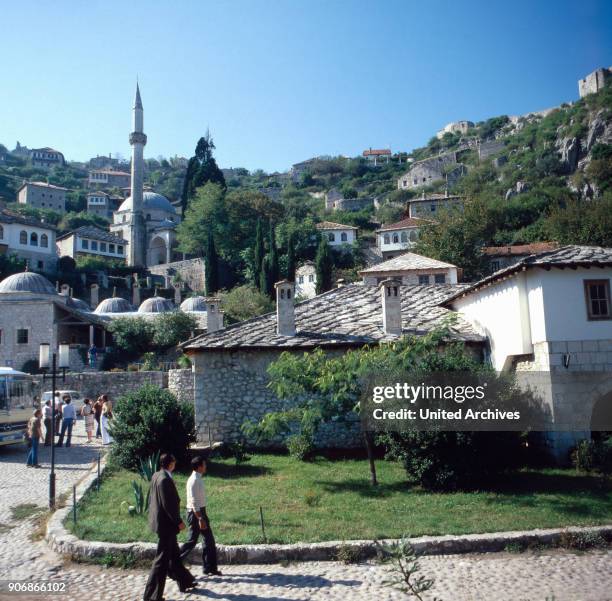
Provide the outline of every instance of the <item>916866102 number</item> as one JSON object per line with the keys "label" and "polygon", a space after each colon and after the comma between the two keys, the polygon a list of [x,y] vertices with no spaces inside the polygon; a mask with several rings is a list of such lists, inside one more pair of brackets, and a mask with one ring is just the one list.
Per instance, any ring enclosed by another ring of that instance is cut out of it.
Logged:
{"label": "916866102 number", "polygon": [[53,595],[67,594],[68,588],[66,581],[56,580],[39,581],[29,580],[0,580],[0,593],[5,593],[12,594],[17,596],[23,594],[34,595],[38,594]]}

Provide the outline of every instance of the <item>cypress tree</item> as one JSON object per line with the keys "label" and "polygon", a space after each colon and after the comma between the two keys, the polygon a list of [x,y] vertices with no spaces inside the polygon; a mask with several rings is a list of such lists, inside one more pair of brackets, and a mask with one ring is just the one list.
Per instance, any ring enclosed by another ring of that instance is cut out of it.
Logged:
{"label": "cypress tree", "polygon": [[272,221],[270,221],[269,232],[269,277],[272,281],[272,285],[279,280],[279,271],[278,254],[276,246],[275,235],[275,229]]}
{"label": "cypress tree", "polygon": [[218,256],[216,251],[212,229],[209,229],[207,243],[207,250],[205,260],[205,277],[206,295],[213,295],[219,288],[219,277]]}
{"label": "cypress tree", "polygon": [[263,230],[261,219],[258,219],[257,224],[254,251],[254,283],[259,286],[262,269],[262,264],[265,254]]}
{"label": "cypress tree", "polygon": [[315,258],[316,278],[316,291],[318,295],[331,289],[332,285],[332,278],[333,260],[329,246],[325,238],[322,238],[319,244]]}
{"label": "cypress tree", "polygon": [[293,235],[291,233],[288,238],[287,249],[287,279],[292,282],[295,281],[295,272],[296,268],[295,259],[295,251],[293,239]]}
{"label": "cypress tree", "polygon": [[274,296],[274,284],[275,282],[271,276],[270,261],[270,256],[269,254],[264,257],[262,262],[260,274],[259,287],[261,293],[266,295],[273,299]]}

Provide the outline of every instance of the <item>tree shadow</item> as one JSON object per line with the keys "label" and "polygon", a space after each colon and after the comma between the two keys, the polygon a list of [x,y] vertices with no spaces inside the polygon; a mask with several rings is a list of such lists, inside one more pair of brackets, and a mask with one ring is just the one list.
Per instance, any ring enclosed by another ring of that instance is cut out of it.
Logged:
{"label": "tree shadow", "polygon": [[564,474],[535,470],[524,470],[493,479],[485,486],[478,489],[483,491],[507,494],[553,493],[569,494],[585,492],[598,497],[604,497],[612,491],[612,480],[602,476],[585,474]]}
{"label": "tree shadow", "polygon": [[211,459],[208,470],[208,474],[212,476],[224,479],[234,479],[263,476],[271,474],[274,470],[266,466],[254,465],[247,463],[233,465],[212,461]]}
{"label": "tree shadow", "polygon": [[404,481],[389,483],[379,483],[375,487],[365,477],[358,479],[349,479],[342,481],[318,481],[318,483],[326,493],[343,493],[350,492],[359,494],[361,496],[371,498],[384,498],[398,492],[405,492],[411,489],[409,482]]}

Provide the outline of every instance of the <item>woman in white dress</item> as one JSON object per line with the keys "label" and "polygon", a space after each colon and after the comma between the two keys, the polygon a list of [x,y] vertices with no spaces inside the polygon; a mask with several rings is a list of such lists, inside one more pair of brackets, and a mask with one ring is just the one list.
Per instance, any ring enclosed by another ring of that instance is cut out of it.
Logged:
{"label": "woman in white dress", "polygon": [[113,440],[110,434],[108,429],[113,418],[112,407],[112,403],[110,400],[106,400],[103,405],[102,410],[100,424],[101,424],[102,442],[105,445],[110,444]]}

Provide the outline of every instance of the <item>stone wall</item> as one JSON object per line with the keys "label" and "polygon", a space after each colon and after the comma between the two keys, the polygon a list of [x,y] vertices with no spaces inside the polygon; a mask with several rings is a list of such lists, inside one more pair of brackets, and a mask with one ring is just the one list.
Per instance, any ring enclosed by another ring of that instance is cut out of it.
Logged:
{"label": "stone wall", "polygon": [[[280,410],[287,407],[287,403],[279,399],[267,386],[269,381],[266,371],[271,362],[278,358],[282,349],[277,350],[239,351],[210,351],[197,353],[191,356],[194,367],[194,389],[196,424],[199,440],[208,440],[209,427],[212,440],[227,442],[238,440],[243,437],[240,427],[246,420],[256,421],[269,412]],[[362,445],[359,421],[330,423],[321,428],[315,443],[320,447],[330,447],[345,448]],[[279,444],[281,439],[272,442]]]}
{"label": "stone wall", "polygon": [[164,276],[166,279],[166,286],[170,288],[172,276],[179,275],[182,281],[193,291],[203,291],[205,288],[205,273],[204,260],[200,258],[195,258],[181,261],[177,261],[164,264],[151,266],[149,270],[152,274]]}
{"label": "stone wall", "polygon": [[168,389],[181,401],[192,403],[194,402],[194,377],[192,369],[176,369],[168,371]]}
{"label": "stone wall", "polygon": [[[138,389],[147,383],[164,388],[168,387],[168,376],[166,372],[158,371],[148,372],[143,371],[139,372],[102,372],[68,373],[64,382],[58,377],[57,390],[77,390],[85,397],[94,399],[103,394],[108,394],[111,399],[116,399],[124,394]],[[51,391],[51,381],[48,377],[44,382],[42,376],[38,375],[34,377],[34,394],[40,397],[43,391]]]}

